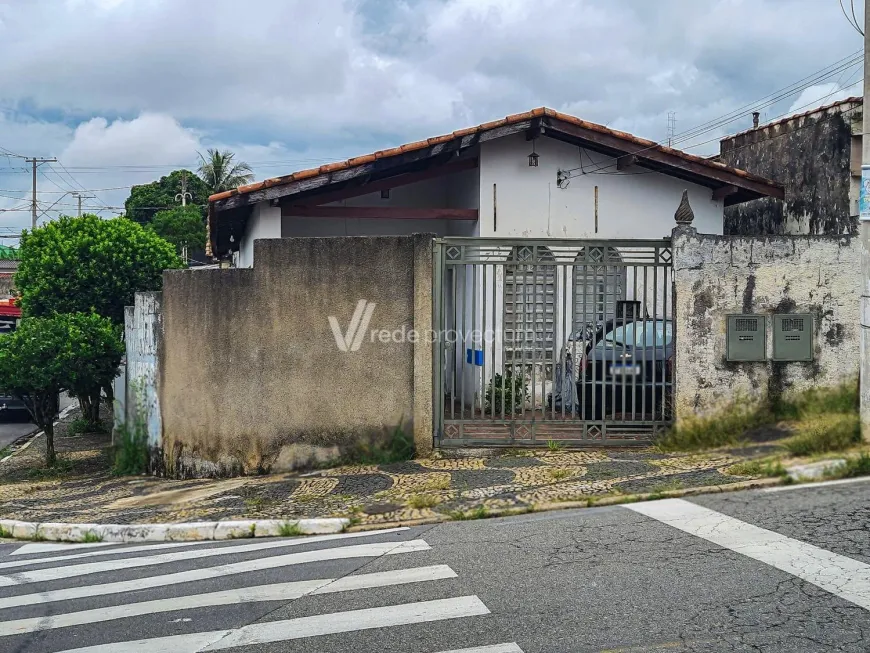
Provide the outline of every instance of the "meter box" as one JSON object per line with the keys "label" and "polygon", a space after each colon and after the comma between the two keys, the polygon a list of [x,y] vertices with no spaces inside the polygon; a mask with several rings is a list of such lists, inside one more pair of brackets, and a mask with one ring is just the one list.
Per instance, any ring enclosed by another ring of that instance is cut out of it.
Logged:
{"label": "meter box", "polygon": [[728,315],[726,327],[726,360],[735,362],[754,361],[766,361],[766,324],[764,315],[752,314],[743,314],[741,315]]}
{"label": "meter box", "polygon": [[813,361],[813,314],[774,314],[773,319],[773,361]]}

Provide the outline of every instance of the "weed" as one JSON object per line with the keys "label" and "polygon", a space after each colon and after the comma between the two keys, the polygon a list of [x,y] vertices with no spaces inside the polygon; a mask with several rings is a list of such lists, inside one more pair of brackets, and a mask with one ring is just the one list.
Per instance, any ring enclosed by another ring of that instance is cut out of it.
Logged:
{"label": "weed", "polygon": [[787,471],[779,460],[751,460],[731,465],[726,471],[729,475],[761,477],[783,477],[787,476]]}
{"label": "weed", "polygon": [[439,499],[436,495],[417,494],[409,496],[407,503],[409,507],[416,509],[431,508],[439,503]]}
{"label": "weed", "polygon": [[548,470],[549,476],[555,481],[560,481],[574,475],[574,471],[569,469],[557,468],[552,468]]}
{"label": "weed", "polygon": [[466,512],[460,510],[452,511],[448,513],[451,518],[455,520],[462,521],[484,519],[489,516],[489,512],[485,505],[479,505],[470,511]]}
{"label": "weed", "polygon": [[274,500],[267,499],[259,496],[244,498],[244,502],[248,510],[255,512],[262,511],[266,508],[274,503]]}
{"label": "weed", "polygon": [[1,449],[0,450],[0,460],[4,459],[5,458],[13,452],[13,451],[12,447],[8,446]]}
{"label": "weed", "polygon": [[848,478],[870,475],[870,454],[863,452],[858,457],[848,457],[843,465],[837,467],[825,475],[829,479]]}
{"label": "weed", "polygon": [[387,438],[382,438],[366,442],[360,442],[350,451],[338,461],[331,462],[329,467],[345,465],[374,465],[394,463],[413,459],[416,452],[413,436],[405,431],[402,425],[398,425]]}
{"label": "weed", "polygon": [[113,473],[118,476],[137,475],[147,472],[149,457],[147,436],[144,421],[137,419],[131,429],[126,425],[119,428],[119,432],[114,450]]}
{"label": "weed", "polygon": [[13,536],[12,532],[0,526],[0,539],[11,539]]}
{"label": "weed", "polygon": [[282,537],[296,537],[304,535],[304,533],[297,522],[284,522],[279,525],[279,535]]}
{"label": "weed", "polygon": [[60,478],[70,473],[73,469],[74,463],[67,458],[57,457],[55,463],[52,467],[36,467],[28,470],[28,474],[29,478],[37,480],[48,480]]}
{"label": "weed", "polygon": [[424,491],[441,491],[450,489],[451,483],[451,478],[448,476],[438,477],[430,479],[421,485],[420,489]]}
{"label": "weed", "polygon": [[357,525],[362,522],[362,518],[359,514],[355,513],[349,517],[348,523],[343,529],[345,532],[347,529]]}
{"label": "weed", "polygon": [[533,452],[527,449],[511,448],[507,448],[500,453],[501,457],[529,457],[533,456]]}
{"label": "weed", "polygon": [[736,401],[733,405],[715,415],[703,418],[697,417],[685,419],[665,433],[656,445],[663,451],[683,451],[710,448],[737,443],[746,431],[757,426],[774,421],[772,414],[763,408],[741,406],[741,401]]}
{"label": "weed", "polygon": [[843,414],[857,412],[859,403],[857,381],[826,388],[811,388],[803,392],[775,402],[774,413],[777,419],[784,420],[794,420],[826,414]]}
{"label": "weed", "polygon": [[99,534],[92,531],[87,531],[84,535],[82,542],[87,543],[98,543],[103,541],[103,536]]}
{"label": "weed", "polygon": [[74,436],[89,433],[102,433],[106,432],[106,427],[103,421],[99,419],[95,424],[84,418],[78,418],[69,423],[67,430],[67,434],[70,436]]}
{"label": "weed", "polygon": [[554,440],[547,440],[547,447],[549,451],[554,452],[560,451],[564,446],[561,442]]}
{"label": "weed", "polygon": [[859,414],[855,413],[814,415],[806,418],[797,425],[797,434],[783,441],[785,448],[795,456],[804,456],[831,451],[839,451],[848,449],[861,440]]}
{"label": "weed", "polygon": [[661,494],[667,492],[675,491],[685,488],[684,484],[679,479],[671,479],[671,480],[659,483],[652,487],[650,491],[654,494]]}

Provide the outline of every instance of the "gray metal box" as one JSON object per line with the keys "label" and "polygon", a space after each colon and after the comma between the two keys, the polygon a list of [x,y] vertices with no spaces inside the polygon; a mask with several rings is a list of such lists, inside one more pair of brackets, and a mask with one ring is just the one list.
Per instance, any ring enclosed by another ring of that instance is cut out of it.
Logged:
{"label": "gray metal box", "polygon": [[774,314],[773,319],[773,361],[813,361],[813,314]]}
{"label": "gray metal box", "polygon": [[728,315],[726,327],[726,360],[735,362],[748,361],[766,361],[766,324],[764,315],[754,314],[744,314],[742,315]]}

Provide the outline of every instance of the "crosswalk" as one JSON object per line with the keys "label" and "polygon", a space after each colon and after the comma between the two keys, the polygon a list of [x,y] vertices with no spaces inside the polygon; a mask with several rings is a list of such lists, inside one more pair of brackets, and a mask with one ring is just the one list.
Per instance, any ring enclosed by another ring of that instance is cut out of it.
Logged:
{"label": "crosswalk", "polygon": [[[491,612],[477,595],[455,591],[458,574],[446,564],[425,564],[431,546],[402,527],[384,531],[299,538],[223,542],[77,546],[27,543],[0,561],[0,649],[26,653],[145,653],[169,651],[176,653],[253,648],[257,650],[361,650],[353,644],[355,635],[366,631],[389,639],[397,629],[486,617]],[[516,642],[492,642],[468,647],[459,628],[454,641],[441,641],[430,653],[523,653]],[[341,603],[322,603],[331,595],[341,597]],[[316,643],[329,635],[329,649]],[[380,571],[371,567],[374,560],[383,564]]]}

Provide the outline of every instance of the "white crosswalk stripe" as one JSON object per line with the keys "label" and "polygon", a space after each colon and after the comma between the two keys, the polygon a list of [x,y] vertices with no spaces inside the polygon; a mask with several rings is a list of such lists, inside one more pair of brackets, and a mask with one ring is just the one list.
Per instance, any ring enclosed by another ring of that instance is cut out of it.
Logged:
{"label": "white crosswalk stripe", "polygon": [[[18,637],[40,637],[25,640],[28,653],[199,652],[251,646],[266,646],[324,636],[347,637],[348,650],[354,650],[353,634],[364,631],[381,635],[382,629],[411,628],[423,624],[480,617],[490,612],[478,595],[449,591],[459,576],[448,564],[427,564],[418,556],[432,549],[424,540],[401,536],[406,527],[387,531],[232,543],[177,543],[83,548],[23,545],[14,559],[0,560],[0,613],[0,649],[18,650]],[[442,635],[432,653],[523,653],[517,642],[496,643],[470,647],[460,637],[451,642]],[[402,561],[411,553],[410,564],[388,565],[386,570],[365,569],[365,561],[387,556]],[[302,616],[269,619],[270,613],[298,600]],[[216,611],[243,605],[245,610],[227,613],[230,619],[215,618]],[[339,602],[316,603],[315,596],[334,595]],[[65,637],[69,629],[88,636]],[[440,582],[434,596],[425,588]],[[358,538],[376,538],[381,541],[360,542]],[[304,545],[304,550],[286,551]],[[259,572],[254,582],[246,580]],[[328,574],[317,573],[324,566]]]}

